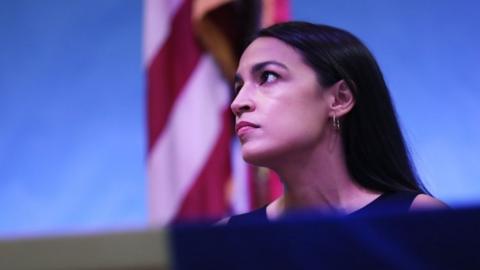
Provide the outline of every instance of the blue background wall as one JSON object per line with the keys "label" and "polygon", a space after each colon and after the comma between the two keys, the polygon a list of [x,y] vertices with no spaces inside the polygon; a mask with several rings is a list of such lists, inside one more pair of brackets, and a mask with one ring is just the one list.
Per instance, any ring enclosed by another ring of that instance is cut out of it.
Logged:
{"label": "blue background wall", "polygon": [[[108,0],[96,1],[12,1],[0,1],[0,237],[23,234],[138,227],[146,225],[145,140],[144,77],[141,60],[141,2]],[[433,194],[454,206],[480,202],[480,170],[478,166],[480,147],[480,76],[480,19],[475,13],[480,7],[476,1],[341,1],[310,1],[292,0],[293,18],[340,26],[356,34],[369,46],[378,59],[390,88],[409,144],[421,175]]]}
{"label": "blue background wall", "polygon": [[145,222],[146,216],[144,98],[144,85],[141,57],[141,21],[142,1],[3,1],[0,11],[0,233],[48,231],[109,227],[135,226]]}

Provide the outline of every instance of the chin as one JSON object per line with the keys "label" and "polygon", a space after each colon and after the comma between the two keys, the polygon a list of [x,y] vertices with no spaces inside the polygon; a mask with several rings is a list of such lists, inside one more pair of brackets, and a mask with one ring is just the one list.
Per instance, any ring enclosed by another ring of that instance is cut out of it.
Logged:
{"label": "chin", "polygon": [[244,161],[251,165],[264,167],[266,162],[265,161],[264,159],[255,155],[247,154],[242,154]]}
{"label": "chin", "polygon": [[275,151],[275,149],[266,149],[265,147],[259,148],[250,147],[246,145],[242,145],[242,156],[245,161],[250,164],[255,166],[268,167],[270,168],[281,155],[280,151]]}

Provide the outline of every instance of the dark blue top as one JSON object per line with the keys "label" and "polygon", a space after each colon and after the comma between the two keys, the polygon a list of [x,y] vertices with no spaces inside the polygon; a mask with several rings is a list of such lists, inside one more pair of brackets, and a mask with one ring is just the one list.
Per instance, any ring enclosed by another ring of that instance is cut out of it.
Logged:
{"label": "dark blue top", "polygon": [[[348,216],[362,216],[374,214],[389,213],[406,213],[408,212],[413,201],[419,193],[403,191],[399,192],[394,192],[384,193],[374,200],[365,206],[349,214]],[[263,207],[250,212],[230,217],[228,224],[246,224],[262,222],[269,222],[266,210],[267,206]]]}

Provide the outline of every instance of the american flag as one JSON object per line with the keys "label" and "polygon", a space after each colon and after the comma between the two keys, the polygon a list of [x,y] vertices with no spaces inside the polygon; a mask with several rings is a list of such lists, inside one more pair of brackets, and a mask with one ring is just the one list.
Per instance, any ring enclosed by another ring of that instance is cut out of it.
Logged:
{"label": "american flag", "polygon": [[[144,4],[144,61],[147,77],[148,154],[147,159],[150,220],[152,224],[165,225],[177,220],[208,218],[219,218],[226,215],[250,210],[254,206],[251,192],[258,169],[247,167],[245,163],[239,161],[238,144],[232,138],[233,119],[229,107],[231,96],[229,81],[233,77],[239,54],[248,35],[259,27],[268,25],[288,18],[288,0],[243,1],[223,0],[146,0]],[[267,198],[271,200],[271,192],[267,192]],[[273,188],[274,193],[278,193],[279,188]]]}

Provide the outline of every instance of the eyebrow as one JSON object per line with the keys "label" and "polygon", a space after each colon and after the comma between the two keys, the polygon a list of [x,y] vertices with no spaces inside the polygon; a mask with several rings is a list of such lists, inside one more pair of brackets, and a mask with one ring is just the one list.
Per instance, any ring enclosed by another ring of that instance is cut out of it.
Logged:
{"label": "eyebrow", "polygon": [[267,61],[258,63],[254,65],[251,69],[251,72],[252,74],[257,72],[261,70],[266,66],[271,65],[275,65],[280,67],[286,70],[288,70],[287,66],[279,62],[272,60],[271,61]]}
{"label": "eyebrow", "polygon": [[[278,66],[286,70],[289,70],[287,66],[279,62],[272,60],[268,61],[266,61],[255,64],[251,69],[251,73],[254,74],[265,68],[265,66],[272,65]],[[237,73],[238,74],[235,74],[234,82],[240,82],[242,81],[242,77]]]}

